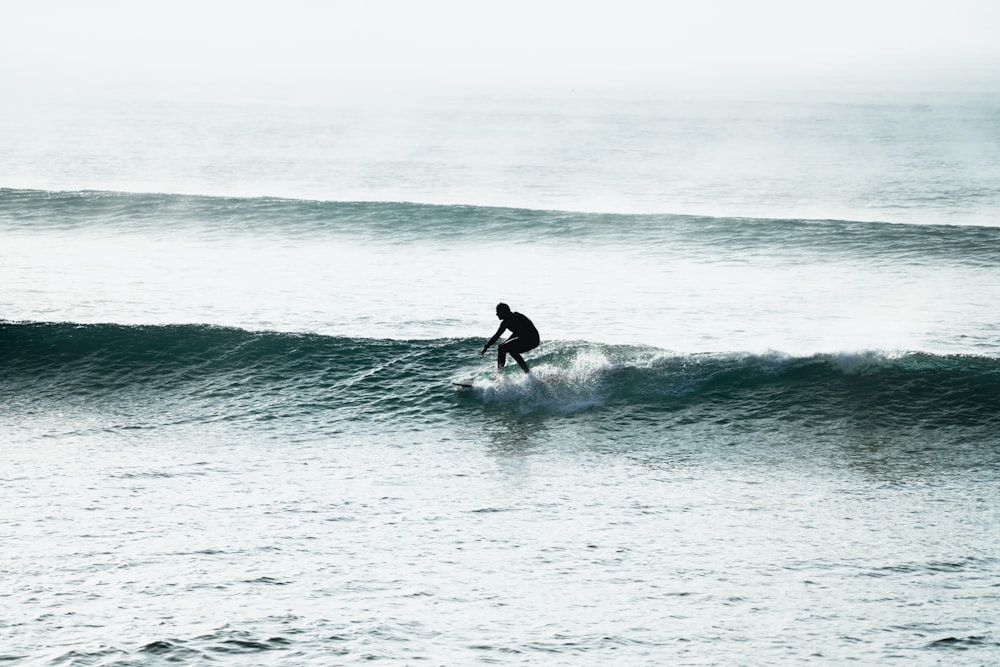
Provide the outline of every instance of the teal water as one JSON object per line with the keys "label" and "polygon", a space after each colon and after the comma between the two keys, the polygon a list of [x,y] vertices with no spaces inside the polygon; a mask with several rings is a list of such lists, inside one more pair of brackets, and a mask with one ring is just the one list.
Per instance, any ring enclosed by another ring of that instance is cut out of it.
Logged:
{"label": "teal water", "polygon": [[[960,103],[720,107],[702,118],[689,107],[600,105],[554,113],[496,102],[455,111],[414,110],[404,144],[384,118],[244,107],[225,113],[117,110],[130,124],[108,126],[84,115],[54,127],[73,139],[58,145],[11,136],[0,193],[0,435],[0,660],[14,665],[335,664],[370,662],[453,664],[989,664],[997,660],[1000,475],[1000,228],[996,224],[996,108],[987,99]],[[492,307],[501,299],[532,318],[543,336],[528,377],[512,366],[494,381],[494,357],[477,353],[497,326]],[[197,117],[216,130],[210,147],[184,140]]]}

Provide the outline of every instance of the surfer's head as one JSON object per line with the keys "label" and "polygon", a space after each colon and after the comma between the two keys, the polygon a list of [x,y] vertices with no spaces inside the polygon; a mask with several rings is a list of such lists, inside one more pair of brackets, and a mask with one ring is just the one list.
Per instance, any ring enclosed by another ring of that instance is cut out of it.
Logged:
{"label": "surfer's head", "polygon": [[496,314],[499,319],[504,319],[511,314],[511,310],[509,306],[505,303],[497,303],[496,310]]}

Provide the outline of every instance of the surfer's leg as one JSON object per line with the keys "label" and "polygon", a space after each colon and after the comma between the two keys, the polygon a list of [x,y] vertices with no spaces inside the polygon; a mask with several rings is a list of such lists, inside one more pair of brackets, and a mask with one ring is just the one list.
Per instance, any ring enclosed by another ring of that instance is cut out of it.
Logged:
{"label": "surfer's leg", "polygon": [[[518,339],[512,337],[503,342],[498,345],[498,373],[502,371],[506,362],[506,355],[510,352],[516,361],[519,357],[516,353],[519,350]],[[519,365],[524,361],[518,361]]]}
{"label": "surfer's leg", "polygon": [[530,373],[528,366],[519,353],[515,352],[510,352],[511,356],[525,373]]}
{"label": "surfer's leg", "polygon": [[506,356],[505,343],[501,343],[497,348],[498,352],[497,361],[498,373],[502,371],[505,365],[506,361]]}
{"label": "surfer's leg", "polygon": [[[505,361],[505,356],[508,352],[525,373],[530,373],[529,368],[520,353],[533,349],[538,346],[538,342],[529,340],[527,341],[517,338],[509,339],[499,346],[499,353]],[[502,361],[500,367],[502,369],[503,363]]]}

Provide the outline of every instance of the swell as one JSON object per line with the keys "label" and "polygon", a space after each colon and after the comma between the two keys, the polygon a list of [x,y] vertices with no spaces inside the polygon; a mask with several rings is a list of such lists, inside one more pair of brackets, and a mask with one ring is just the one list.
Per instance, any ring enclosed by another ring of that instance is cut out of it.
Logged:
{"label": "swell", "polygon": [[[429,420],[447,418],[464,405],[517,413],[563,414],[587,410],[643,413],[648,416],[671,414],[716,421],[763,420],[880,428],[916,428],[967,427],[991,432],[1000,426],[1000,360],[990,357],[867,352],[796,357],[779,354],[674,354],[658,349],[563,341],[546,343],[530,356],[534,372],[529,378],[512,368],[500,384],[491,379],[490,362],[477,357],[481,339],[379,340],[292,333],[259,332],[199,325],[143,326],[0,322],[0,389],[11,405],[50,403],[113,407],[137,402],[198,406],[219,418],[273,419],[325,410],[333,420]],[[448,380],[474,378],[472,390],[456,390]]]}
{"label": "swell", "polygon": [[659,214],[654,215],[591,213],[454,205],[450,206],[396,202],[348,202],[87,191],[76,192],[0,189],[0,225],[4,230],[37,233],[95,232],[107,235],[144,235],[156,238],[173,236],[223,242],[234,237],[301,239],[336,236],[362,237],[367,242],[398,245],[416,242],[524,242],[556,244],[562,246],[602,244],[608,246],[624,244],[677,253],[730,252],[806,252],[825,257],[921,263],[951,262],[991,267],[1000,262],[1000,227],[891,224],[863,221],[742,218]]}

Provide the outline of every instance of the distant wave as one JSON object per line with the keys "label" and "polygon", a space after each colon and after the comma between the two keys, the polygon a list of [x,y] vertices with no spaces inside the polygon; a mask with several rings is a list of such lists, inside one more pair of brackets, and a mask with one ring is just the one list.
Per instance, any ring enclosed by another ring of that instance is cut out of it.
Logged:
{"label": "distant wave", "polygon": [[1000,227],[915,225],[835,220],[732,218],[684,215],[645,215],[571,212],[455,205],[451,206],[392,202],[346,202],[90,191],[70,192],[0,189],[0,224],[6,229],[36,232],[100,231],[105,233],[150,235],[157,238],[178,235],[212,242],[248,235],[258,238],[306,239],[333,235],[359,237],[370,243],[399,244],[425,240],[441,243],[462,240],[484,242],[520,239],[563,246],[602,244],[620,244],[697,253],[723,248],[738,252],[782,249],[831,257],[913,262],[949,262],[979,266],[994,266],[1000,262]]}
{"label": "distant wave", "polygon": [[535,370],[529,378],[514,369],[501,384],[479,380],[471,391],[456,392],[448,380],[489,376],[490,361],[478,359],[479,339],[379,340],[243,330],[199,325],[153,326],[18,322],[1,322],[0,327],[0,385],[3,395],[22,404],[48,403],[90,405],[140,400],[210,405],[215,416],[273,418],[321,408],[347,419],[433,418],[454,408],[456,401],[473,401],[487,409],[553,413],[609,408],[639,411],[648,416],[685,413],[689,418],[711,415],[711,420],[786,420],[790,422],[849,424],[859,428],[1000,428],[1000,359],[975,356],[939,356],[921,353],[889,354],[874,352],[796,357],[779,354],[674,354],[651,348],[567,342],[548,342],[530,357]]}

